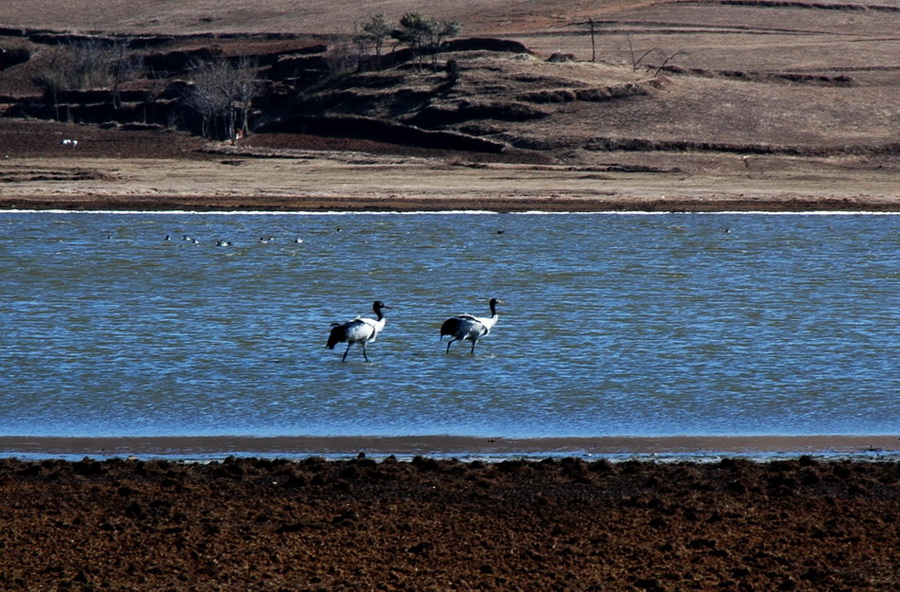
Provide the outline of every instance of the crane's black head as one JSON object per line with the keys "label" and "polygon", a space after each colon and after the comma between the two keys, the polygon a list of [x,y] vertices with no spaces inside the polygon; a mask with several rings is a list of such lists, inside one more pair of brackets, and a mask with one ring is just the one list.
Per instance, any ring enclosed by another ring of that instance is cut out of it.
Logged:
{"label": "crane's black head", "polygon": [[377,313],[382,309],[390,309],[392,308],[379,300],[376,300],[373,304],[373,310]]}
{"label": "crane's black head", "polygon": [[499,304],[505,304],[505,302],[497,298],[492,298],[489,303],[490,309],[493,315],[495,313],[496,305]]}

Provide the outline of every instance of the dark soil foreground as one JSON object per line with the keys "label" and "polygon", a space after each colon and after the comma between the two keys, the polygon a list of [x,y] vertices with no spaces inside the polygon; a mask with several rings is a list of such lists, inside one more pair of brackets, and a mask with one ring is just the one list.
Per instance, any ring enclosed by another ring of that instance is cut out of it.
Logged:
{"label": "dark soil foreground", "polygon": [[0,460],[0,590],[360,590],[365,589],[464,590],[900,590],[900,465],[893,462],[819,461],[809,457],[766,463],[729,459],[716,464],[585,461],[577,459],[464,463],[416,457],[412,462],[359,458],[350,461],[229,459],[208,464],[130,460],[36,461]]}

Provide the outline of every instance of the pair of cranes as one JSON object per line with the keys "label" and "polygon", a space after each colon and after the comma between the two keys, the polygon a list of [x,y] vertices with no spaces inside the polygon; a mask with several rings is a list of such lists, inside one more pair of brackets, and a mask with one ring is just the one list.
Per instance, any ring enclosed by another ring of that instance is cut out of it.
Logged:
{"label": "pair of cranes", "polygon": [[[375,301],[372,308],[377,318],[357,317],[342,324],[333,323],[329,336],[326,347],[333,350],[338,343],[348,343],[341,361],[345,361],[348,353],[353,344],[361,344],[364,360],[369,361],[366,352],[367,343],[375,341],[380,331],[384,328],[386,321],[383,310],[392,308],[381,301]],[[488,335],[499,319],[496,309],[497,304],[504,304],[500,299],[492,298],[489,303],[491,317],[478,317],[468,314],[461,314],[447,319],[442,325],[440,335],[442,339],[445,335],[451,337],[445,353],[449,353],[450,345],[456,341],[468,340],[472,342],[471,353],[474,354],[476,344],[483,337]]]}

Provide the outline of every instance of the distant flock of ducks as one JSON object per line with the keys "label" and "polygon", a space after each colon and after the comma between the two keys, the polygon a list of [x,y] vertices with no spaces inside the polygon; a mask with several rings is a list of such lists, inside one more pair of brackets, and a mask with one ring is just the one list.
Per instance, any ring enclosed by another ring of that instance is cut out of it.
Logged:
{"label": "distant flock of ducks", "polygon": [[[379,333],[385,328],[386,320],[383,310],[392,308],[380,300],[376,300],[372,305],[376,318],[358,316],[344,323],[333,323],[326,346],[332,351],[338,343],[348,343],[341,360],[345,361],[353,344],[361,345],[364,360],[368,362],[366,344],[375,341]],[[468,341],[472,343],[470,353],[474,354],[476,345],[481,338],[488,335],[499,319],[496,306],[505,302],[493,297],[489,302],[491,317],[478,317],[468,314],[462,314],[451,317],[443,322],[440,332],[441,340],[445,336],[450,336],[445,353],[449,353],[451,344],[457,341]]]}
{"label": "distant flock of ducks", "polygon": [[[197,245],[200,245],[200,241],[195,238],[185,234],[182,237],[182,241]],[[268,244],[275,241],[274,237],[270,236],[262,236],[257,242],[260,244]],[[216,240],[216,246],[225,247],[233,246],[233,242],[226,240]],[[304,242],[302,238],[295,238],[292,242],[299,244]],[[171,235],[166,235],[163,241],[171,241]],[[110,234],[107,238],[111,238]]]}

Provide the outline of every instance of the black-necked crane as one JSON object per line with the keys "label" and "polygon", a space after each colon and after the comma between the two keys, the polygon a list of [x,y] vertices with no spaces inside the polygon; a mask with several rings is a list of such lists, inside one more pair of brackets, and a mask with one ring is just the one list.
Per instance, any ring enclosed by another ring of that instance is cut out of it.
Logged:
{"label": "black-necked crane", "polygon": [[359,316],[342,324],[334,324],[329,335],[326,347],[333,350],[338,343],[348,343],[341,361],[345,361],[351,346],[356,343],[361,344],[364,358],[368,363],[366,348],[367,343],[375,341],[379,333],[385,327],[386,321],[382,310],[392,308],[381,301],[375,301],[372,306],[376,315],[375,319]]}
{"label": "black-necked crane", "polygon": [[496,311],[496,304],[506,304],[497,298],[492,298],[489,302],[491,317],[482,318],[467,314],[463,314],[452,317],[443,322],[441,329],[441,338],[447,334],[453,338],[448,342],[445,354],[449,353],[450,345],[456,341],[468,340],[472,342],[471,353],[474,354],[475,347],[480,339],[489,334],[491,330],[497,323],[499,316]]}

